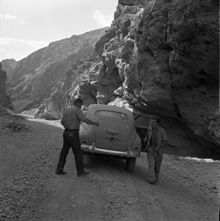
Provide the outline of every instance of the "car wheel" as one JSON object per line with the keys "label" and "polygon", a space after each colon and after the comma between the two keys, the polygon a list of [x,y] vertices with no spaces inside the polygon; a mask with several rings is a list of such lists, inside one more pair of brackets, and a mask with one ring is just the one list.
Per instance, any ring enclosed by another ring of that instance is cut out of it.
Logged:
{"label": "car wheel", "polygon": [[130,158],[126,159],[126,169],[127,171],[132,173],[134,171],[136,163],[136,158]]}

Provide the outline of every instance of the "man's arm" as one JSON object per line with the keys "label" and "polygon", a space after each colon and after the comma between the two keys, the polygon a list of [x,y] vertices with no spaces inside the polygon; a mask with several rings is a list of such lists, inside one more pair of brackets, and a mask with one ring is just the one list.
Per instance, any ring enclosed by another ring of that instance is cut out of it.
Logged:
{"label": "man's arm", "polygon": [[162,148],[163,145],[167,142],[167,138],[165,130],[162,128],[160,128],[159,131],[161,133],[158,133],[157,140],[157,145],[156,150],[160,150],[158,149]]}
{"label": "man's arm", "polygon": [[99,126],[99,122],[96,122],[91,120],[87,118],[85,118],[84,121],[85,123],[97,126]]}
{"label": "man's arm", "polygon": [[99,126],[99,122],[96,122],[91,120],[87,118],[86,117],[80,109],[78,112],[77,110],[77,114],[80,120],[88,124],[95,125],[95,126]]}

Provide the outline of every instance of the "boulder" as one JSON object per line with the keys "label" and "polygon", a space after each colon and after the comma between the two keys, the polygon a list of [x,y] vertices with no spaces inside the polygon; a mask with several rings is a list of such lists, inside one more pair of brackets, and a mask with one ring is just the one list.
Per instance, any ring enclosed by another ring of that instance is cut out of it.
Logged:
{"label": "boulder", "polygon": [[219,109],[218,105],[219,75],[219,56],[218,52],[219,48],[218,23],[218,12],[215,1],[177,1],[156,0],[153,6],[149,6],[144,9],[143,15],[139,24],[136,37],[136,42],[138,50],[137,65],[139,76],[139,81],[141,81],[141,96],[153,107],[157,107],[166,116],[175,117],[179,118],[197,135],[205,137],[213,141],[213,134],[211,135],[209,131],[210,120]]}
{"label": "boulder", "polygon": [[93,84],[97,91],[96,100],[101,103],[107,103],[117,101],[117,97],[127,99],[133,106],[146,114],[149,113],[160,117],[164,119],[171,119],[185,131],[184,140],[190,132],[194,140],[201,141],[205,139],[215,144],[219,145],[219,131],[218,127],[219,123],[219,54],[218,1],[213,0],[209,1],[193,1],[189,0],[183,1],[178,0],[128,1],[119,0],[112,25],[103,37],[96,44],[102,62],[95,73],[97,79]]}

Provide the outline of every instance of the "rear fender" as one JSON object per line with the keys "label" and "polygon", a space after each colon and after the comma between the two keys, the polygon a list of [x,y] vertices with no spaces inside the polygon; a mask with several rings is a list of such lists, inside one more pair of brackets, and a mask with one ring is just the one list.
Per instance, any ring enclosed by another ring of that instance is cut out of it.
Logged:
{"label": "rear fender", "polygon": [[139,152],[141,151],[141,140],[134,127],[131,131],[131,133],[129,137],[130,141],[130,146],[132,151]]}
{"label": "rear fender", "polygon": [[94,126],[89,125],[85,123],[81,123],[80,126],[80,131],[79,133],[80,137],[80,141],[81,143],[85,143],[91,145],[95,140],[94,132],[93,128]]}

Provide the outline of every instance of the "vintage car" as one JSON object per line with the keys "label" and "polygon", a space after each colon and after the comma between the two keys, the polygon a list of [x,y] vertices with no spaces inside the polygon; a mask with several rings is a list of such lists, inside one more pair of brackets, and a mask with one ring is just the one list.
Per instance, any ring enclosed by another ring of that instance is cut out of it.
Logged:
{"label": "vintage car", "polygon": [[141,148],[141,141],[136,131],[134,122],[133,113],[127,109],[121,107],[111,106],[99,104],[93,104],[88,107],[86,114],[86,117],[92,120],[98,121],[101,124],[97,127],[83,123],[81,124],[80,129],[80,134],[81,146],[82,150],[86,153],[110,155],[118,156],[122,158],[126,159],[126,168],[129,172],[133,172],[136,162],[136,157],[140,156]]}

